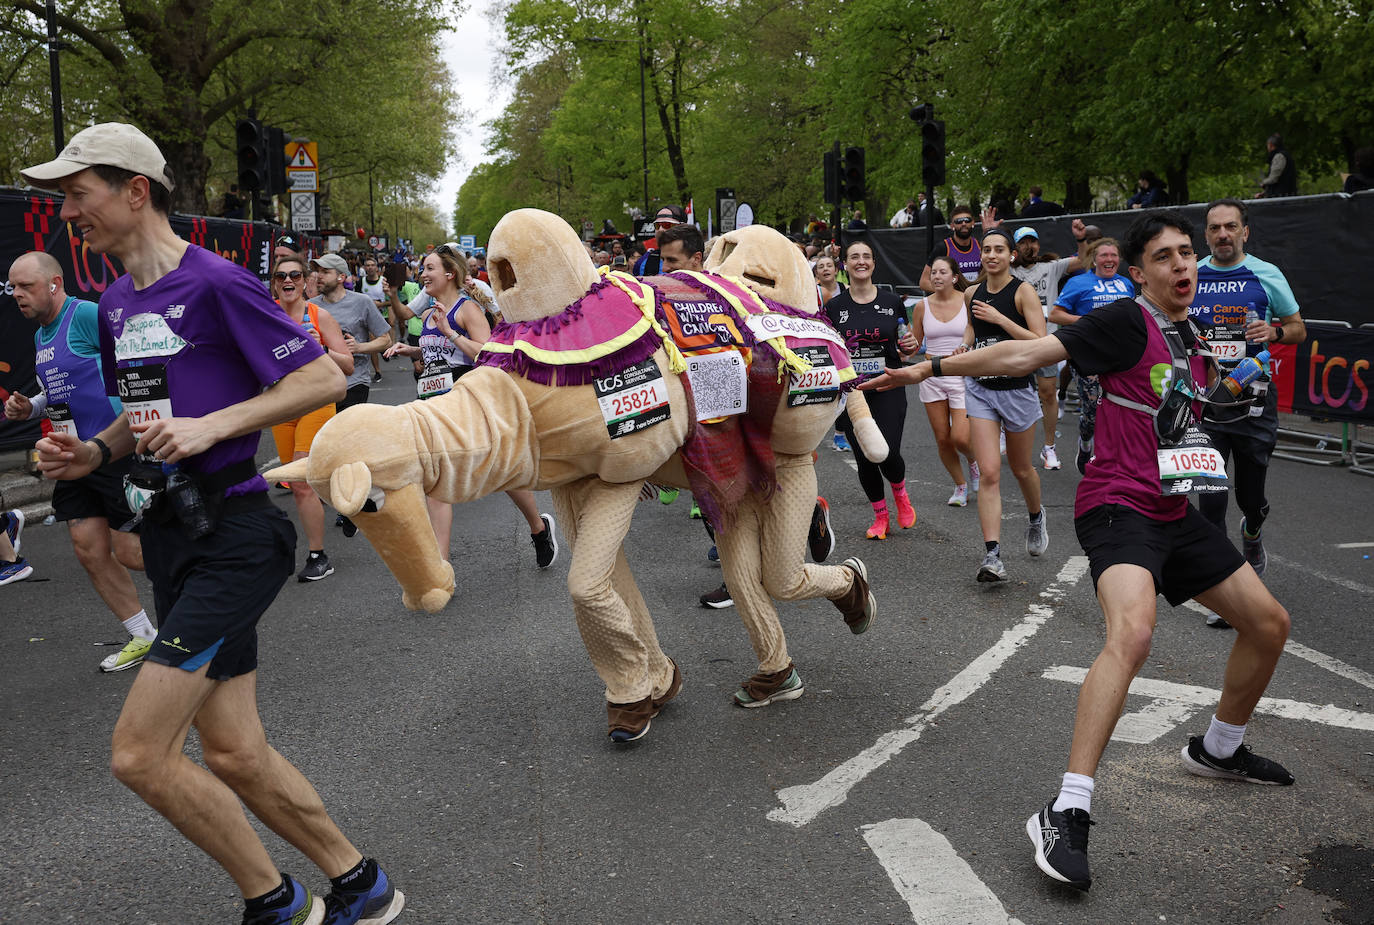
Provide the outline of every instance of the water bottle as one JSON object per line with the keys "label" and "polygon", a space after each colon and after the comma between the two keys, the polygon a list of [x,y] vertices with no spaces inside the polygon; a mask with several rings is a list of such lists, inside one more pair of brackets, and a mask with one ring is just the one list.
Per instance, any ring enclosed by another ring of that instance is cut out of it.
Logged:
{"label": "water bottle", "polygon": [[1222,381],[1224,388],[1234,397],[1239,397],[1242,392],[1263,373],[1264,365],[1270,358],[1270,351],[1264,350],[1254,357],[1246,357],[1237,364]]}
{"label": "water bottle", "polygon": [[1248,331],[1249,326],[1261,320],[1254,303],[1247,303],[1247,309],[1245,317],[1245,325]]}
{"label": "water bottle", "polygon": [[183,471],[178,464],[163,463],[162,469],[166,477],[166,494],[172,505],[178,519],[192,539],[200,539],[212,532],[213,525],[199,488],[193,479]]}
{"label": "water bottle", "polygon": [[911,330],[905,319],[903,318],[898,321],[896,330],[898,340],[902,340],[911,334]]}

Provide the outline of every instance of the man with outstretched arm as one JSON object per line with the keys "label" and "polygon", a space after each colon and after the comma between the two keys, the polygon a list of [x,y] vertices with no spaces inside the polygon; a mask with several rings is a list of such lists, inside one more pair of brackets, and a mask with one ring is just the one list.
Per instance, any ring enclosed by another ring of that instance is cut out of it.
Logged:
{"label": "man with outstretched arm", "polygon": [[[121,396],[123,412],[95,436],[54,432],[37,443],[40,469],[53,480],[77,480],[133,452],[125,495],[142,518],[142,548],[159,615],[159,630],[115,724],[111,762],[114,775],[225,869],[245,897],[244,925],[384,925],[397,917],[405,901],[374,860],[363,857],[332,821],[311,783],[267,742],[257,707],[257,623],[294,568],[295,528],[271,502],[253,460],[262,427],[298,416],[345,394],[344,377],[319,346],[276,306],[259,280],[246,270],[177,237],[168,220],[173,180],[156,145],[132,125],[105,122],[80,131],[55,160],[21,171],[27,182],[64,193],[61,216],[95,252],[116,256],[127,272],[106,288],[99,306],[99,341],[105,392]],[[332,882],[322,902],[300,883],[278,871],[242,806],[315,863]],[[205,766],[186,756],[185,739],[192,724],[198,729]]]}
{"label": "man with outstretched arm", "polygon": [[1040,339],[1011,341],[886,373],[861,387],[883,389],[917,383],[932,375],[1018,375],[1069,358],[1087,375],[1099,375],[1106,397],[1099,410],[1097,450],[1077,490],[1075,528],[1087,556],[1106,624],[1106,642],[1081,687],[1068,766],[1059,795],[1026,822],[1039,869],[1055,880],[1086,891],[1091,882],[1086,853],[1094,773],[1123,708],[1128,687],[1148,656],[1156,618],[1156,595],[1161,592],[1174,607],[1193,597],[1231,622],[1238,634],[1225,670],[1221,698],[1206,735],[1191,737],[1181,753],[1185,769],[1197,775],[1262,784],[1291,785],[1295,778],[1275,762],[1255,755],[1242,742],[1248,719],[1267,686],[1287,637],[1290,617],[1223,533],[1188,503],[1187,494],[1197,480],[1176,464],[1178,447],[1188,447],[1190,459],[1220,460],[1197,425],[1198,403],[1190,399],[1206,390],[1206,364],[1187,313],[1196,289],[1197,266],[1188,219],[1175,210],[1157,210],[1140,217],[1125,234],[1124,255],[1140,298],[1122,299]]}

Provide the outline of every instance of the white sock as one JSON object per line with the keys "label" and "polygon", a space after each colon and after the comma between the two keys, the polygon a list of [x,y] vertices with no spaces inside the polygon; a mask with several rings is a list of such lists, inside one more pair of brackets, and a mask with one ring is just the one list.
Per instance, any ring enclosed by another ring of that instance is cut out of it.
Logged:
{"label": "white sock", "polygon": [[145,609],[141,609],[138,613],[122,622],[125,628],[131,635],[145,639],[154,639],[157,634],[149,619]]}
{"label": "white sock", "polygon": [[1063,777],[1060,794],[1052,806],[1052,810],[1056,812],[1063,812],[1069,809],[1080,809],[1086,812],[1091,813],[1091,799],[1094,786],[1094,779],[1089,776],[1066,772]]}
{"label": "white sock", "polygon": [[1246,725],[1232,725],[1221,721],[1214,715],[1204,738],[1203,747],[1208,754],[1217,758],[1224,759],[1232,757],[1242,743],[1246,729]]}

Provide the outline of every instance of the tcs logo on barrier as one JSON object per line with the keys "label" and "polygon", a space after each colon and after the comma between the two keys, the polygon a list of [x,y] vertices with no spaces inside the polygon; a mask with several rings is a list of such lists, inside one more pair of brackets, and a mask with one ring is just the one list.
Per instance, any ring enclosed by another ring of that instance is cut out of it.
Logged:
{"label": "tcs logo on barrier", "polygon": [[1320,341],[1314,337],[1307,342],[1307,396],[1313,404],[1336,408],[1348,407],[1349,411],[1363,411],[1368,403],[1369,389],[1362,375],[1371,367],[1369,359],[1361,357],[1352,361],[1348,357],[1339,355],[1325,356],[1320,351]]}

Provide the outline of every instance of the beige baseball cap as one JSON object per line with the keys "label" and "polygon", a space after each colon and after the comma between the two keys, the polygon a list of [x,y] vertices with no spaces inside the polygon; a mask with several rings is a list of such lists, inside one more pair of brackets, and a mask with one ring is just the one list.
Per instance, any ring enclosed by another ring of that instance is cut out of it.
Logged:
{"label": "beige baseball cap", "polygon": [[165,159],[155,143],[133,125],[110,122],[92,125],[75,135],[55,159],[21,171],[22,178],[32,186],[44,189],[58,189],[60,180],[93,166],[104,165],[123,169],[161,183],[170,191],[176,186],[167,172]]}
{"label": "beige baseball cap", "polygon": [[351,272],[347,263],[341,255],[334,253],[327,253],[311,260],[311,264],[319,268],[324,269],[333,270],[346,275]]}

